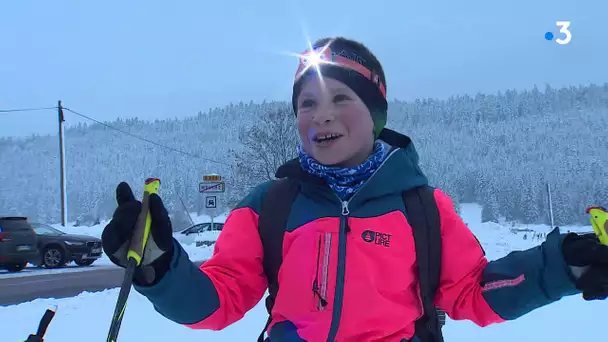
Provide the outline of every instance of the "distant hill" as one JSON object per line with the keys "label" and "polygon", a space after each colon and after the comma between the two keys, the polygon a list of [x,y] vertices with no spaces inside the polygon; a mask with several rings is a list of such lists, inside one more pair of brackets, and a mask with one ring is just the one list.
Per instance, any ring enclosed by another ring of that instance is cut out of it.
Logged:
{"label": "distant hill", "polygon": [[[422,99],[410,102],[390,101],[388,127],[411,136],[420,155],[422,167],[434,185],[444,188],[458,202],[484,203],[483,220],[496,220],[499,216],[528,223],[547,222],[546,183],[552,186],[556,224],[588,223],[583,209],[590,204],[608,204],[608,84],[553,89],[518,91],[512,90],[492,95],[460,96],[444,100]],[[204,173],[219,173],[227,179],[227,193],[219,202],[221,211],[248,189],[234,189],[240,176],[230,149],[238,154],[248,152],[242,138],[248,130],[259,126],[267,113],[279,111],[292,116],[287,102],[253,103],[230,104],[184,119],[145,121],[135,118],[115,120],[108,125],[147,138],[170,149],[145,142],[98,124],[76,126],[66,130],[66,153],[69,220],[108,218],[114,209],[114,188],[121,180],[129,181],[140,194],[143,179],[151,175],[161,178],[163,199],[174,214],[183,209],[180,197],[190,211],[204,211],[203,197],[198,191],[198,183]],[[0,138],[0,214],[23,214],[48,222],[60,222],[58,147],[56,136],[34,136],[22,139]],[[249,179],[254,185],[258,179]]]}

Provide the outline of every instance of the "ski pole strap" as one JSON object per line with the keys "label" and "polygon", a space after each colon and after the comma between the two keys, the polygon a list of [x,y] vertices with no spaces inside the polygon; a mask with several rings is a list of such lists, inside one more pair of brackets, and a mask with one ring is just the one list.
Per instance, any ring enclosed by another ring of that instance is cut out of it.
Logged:
{"label": "ski pole strap", "polygon": [[271,323],[272,309],[279,289],[278,278],[278,273],[282,263],[282,252],[285,229],[290,211],[293,203],[299,192],[299,186],[296,180],[288,178],[282,178],[274,182],[268,189],[263,200],[259,217],[258,228],[260,239],[262,243],[264,252],[263,267],[268,283],[268,290],[269,294],[266,299],[266,306],[269,316],[267,322],[258,339],[258,342],[263,342],[265,333]]}
{"label": "ski pole strap", "polygon": [[434,197],[434,190],[426,185],[403,193],[402,195],[406,210],[408,222],[412,228],[414,238],[418,271],[419,288],[422,301],[423,316],[415,322],[415,335],[422,342],[443,342],[440,320],[437,309],[434,305],[435,295],[439,286],[441,262],[441,234],[439,213]]}

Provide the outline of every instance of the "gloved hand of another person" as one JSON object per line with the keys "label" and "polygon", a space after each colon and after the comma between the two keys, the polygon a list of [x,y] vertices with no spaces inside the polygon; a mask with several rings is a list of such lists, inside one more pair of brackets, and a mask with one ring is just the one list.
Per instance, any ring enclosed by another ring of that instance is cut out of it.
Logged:
{"label": "gloved hand of another person", "polygon": [[564,239],[562,247],[564,258],[566,262],[571,268],[576,278],[576,288],[583,292],[583,298],[586,300],[605,300],[608,296],[608,246],[602,245],[595,234],[585,234],[581,235],[573,233],[568,233]]}
{"label": "gloved hand of another person", "polygon": [[[144,257],[139,267],[134,271],[134,284],[148,286],[156,284],[168,270],[173,253],[172,226],[167,211],[158,195],[152,193],[149,198],[149,211],[151,218],[150,234],[145,248]],[[102,244],[104,251],[113,263],[126,268],[129,245],[141,208],[141,202],[136,199],[129,185],[122,181],[116,188],[116,198],[118,206],[113,215],[112,219],[104,229],[102,235]]]}

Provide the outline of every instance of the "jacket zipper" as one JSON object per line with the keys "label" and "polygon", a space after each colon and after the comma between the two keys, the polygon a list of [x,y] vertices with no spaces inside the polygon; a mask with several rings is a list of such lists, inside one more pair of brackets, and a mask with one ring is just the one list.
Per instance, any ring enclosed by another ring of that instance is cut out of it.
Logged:
{"label": "jacket zipper", "polygon": [[[335,292],[332,311],[332,318],[327,341],[330,342],[334,342],[339,327],[343,303],[344,284],[345,274],[346,239],[346,235],[348,228],[348,217],[350,213],[348,206],[350,200],[348,201],[342,201],[342,210],[340,220],[340,225],[338,243],[338,262],[336,276]],[[352,199],[355,194],[353,194]]]}
{"label": "jacket zipper", "polygon": [[325,299],[327,298],[328,286],[327,286],[329,271],[329,264],[331,247],[332,237],[332,233],[325,233],[324,236],[323,262],[322,264],[321,273],[322,271],[320,289],[321,296],[319,304],[319,310],[324,310],[327,305],[327,301]]}
{"label": "jacket zipper", "polygon": [[[331,242],[331,233],[324,233],[324,237],[323,239],[319,236],[315,277],[312,290],[318,299],[317,310],[323,311],[328,304],[327,299],[327,287],[328,275],[329,261]],[[324,246],[322,254],[321,252],[322,240]],[[319,283],[319,271],[321,271],[321,279]],[[321,256],[323,257],[321,262]]]}
{"label": "jacket zipper", "polygon": [[397,148],[390,152],[389,154],[378,168],[358,190],[346,201],[342,201],[336,194],[336,197],[340,200],[341,206],[340,226],[338,240],[338,257],[336,277],[336,281],[332,311],[332,318],[327,340],[329,342],[334,342],[339,328],[343,303],[345,272],[345,265],[347,234],[350,229],[348,226],[348,218],[350,214],[349,205],[353,199],[369,181],[382,167],[386,162],[399,148]]}

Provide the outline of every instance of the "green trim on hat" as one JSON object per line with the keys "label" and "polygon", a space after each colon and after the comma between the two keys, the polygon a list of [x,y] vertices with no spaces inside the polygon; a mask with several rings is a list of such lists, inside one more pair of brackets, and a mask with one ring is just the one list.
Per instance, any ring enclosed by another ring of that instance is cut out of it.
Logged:
{"label": "green trim on hat", "polygon": [[377,139],[382,131],[385,127],[387,122],[387,112],[384,112],[376,111],[371,113],[371,115],[374,125],[374,137]]}

